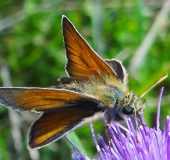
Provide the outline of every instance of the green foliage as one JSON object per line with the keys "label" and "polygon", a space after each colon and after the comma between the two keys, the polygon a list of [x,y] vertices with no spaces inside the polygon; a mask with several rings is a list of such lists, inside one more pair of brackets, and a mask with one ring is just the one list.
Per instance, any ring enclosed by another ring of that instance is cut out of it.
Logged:
{"label": "green foliage", "polygon": [[[0,69],[4,65],[8,67],[10,74],[10,79],[13,86],[29,86],[46,87],[58,85],[57,78],[61,77],[66,75],[64,68],[66,62],[62,36],[61,17],[64,14],[71,20],[78,30],[94,49],[104,58],[110,58],[118,57],[126,67],[129,72],[129,84],[135,93],[140,95],[158,80],[162,76],[169,72],[170,68],[170,30],[169,19],[166,20],[163,26],[156,26],[161,28],[154,39],[152,44],[135,75],[129,68],[131,61],[137,52],[138,48],[150,30],[153,23],[156,19],[159,12],[162,8],[162,4],[152,0],[152,5],[144,4],[140,0],[116,1],[92,0],[94,1],[77,1],[73,0],[69,1],[45,0],[33,0],[13,1],[9,0],[1,2],[0,39]],[[21,151],[17,151],[14,145],[14,141],[12,138],[12,128],[7,109],[0,107],[0,159],[6,160],[11,159],[36,159],[35,157],[31,157],[30,153],[26,146],[27,131],[35,115],[29,114],[24,116],[20,113],[19,117],[21,122],[20,130],[23,142]],[[147,124],[154,126],[155,122],[157,102],[161,86],[165,86],[165,91],[162,102],[162,107],[161,122],[163,125],[165,117],[170,113],[169,105],[170,103],[170,91],[169,86],[170,78],[157,86],[144,97],[147,99],[147,108],[145,114],[147,120]],[[70,159],[72,151],[64,140],[60,140],[38,151],[39,159],[62,159],[60,160]],[[91,137],[89,125],[76,131],[80,139],[76,139],[76,144],[82,144],[86,153],[94,158],[96,151]],[[99,122],[95,122],[96,133],[104,134],[104,126]],[[0,85],[3,86],[3,80],[0,75]]]}

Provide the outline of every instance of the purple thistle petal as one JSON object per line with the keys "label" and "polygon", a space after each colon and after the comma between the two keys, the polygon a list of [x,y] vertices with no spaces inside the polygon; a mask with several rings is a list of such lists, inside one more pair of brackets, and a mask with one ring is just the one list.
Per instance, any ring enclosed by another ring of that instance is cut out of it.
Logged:
{"label": "purple thistle petal", "polygon": [[164,129],[165,130],[164,135],[165,133],[165,137],[168,137],[170,130],[170,116],[167,116]]}
{"label": "purple thistle petal", "polygon": [[110,147],[110,150],[113,156],[113,158],[114,156],[116,160],[120,157],[122,157],[120,150],[118,150],[118,146],[117,148],[116,143],[115,144],[111,138],[110,142],[112,145],[112,147]]}
{"label": "purple thistle petal", "polygon": [[162,87],[161,90],[160,95],[158,101],[157,113],[156,122],[156,129],[159,130],[160,126],[160,114],[161,102],[164,89],[164,87]]}
{"label": "purple thistle petal", "polygon": [[75,160],[90,160],[87,156],[83,155],[81,151],[66,137],[64,137],[67,142],[72,146],[74,153],[72,156],[72,159]]}
{"label": "purple thistle petal", "polygon": [[110,153],[110,151],[103,138],[101,135],[98,135],[98,140],[99,138],[100,142],[102,145],[105,151],[105,152]]}
{"label": "purple thistle petal", "polygon": [[109,125],[108,130],[109,131],[111,138],[112,146],[114,146],[115,150],[114,148],[115,153],[118,153],[120,158],[121,156],[122,158],[122,147],[116,136],[113,131],[111,127]]}
{"label": "purple thistle petal", "polygon": [[134,144],[135,146],[137,144],[137,140],[136,136],[135,136],[137,131],[135,130],[132,122],[130,118],[129,117],[126,121],[126,123],[128,127],[131,132],[131,134],[130,134]]}
{"label": "purple thistle petal", "polygon": [[90,123],[90,127],[92,135],[93,140],[97,150],[100,155],[103,160],[104,158],[104,157],[100,148],[97,142],[94,130],[93,125],[94,124]]}

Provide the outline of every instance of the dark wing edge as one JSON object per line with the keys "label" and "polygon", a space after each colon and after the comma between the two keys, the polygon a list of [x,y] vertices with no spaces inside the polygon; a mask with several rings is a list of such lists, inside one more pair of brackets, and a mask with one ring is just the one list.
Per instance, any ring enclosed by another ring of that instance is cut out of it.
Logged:
{"label": "dark wing edge", "polygon": [[117,76],[122,82],[122,83],[126,84],[127,83],[128,75],[127,71],[126,70],[121,61],[120,61],[116,59],[110,59],[112,60],[106,59],[105,61],[112,69],[117,75]]}

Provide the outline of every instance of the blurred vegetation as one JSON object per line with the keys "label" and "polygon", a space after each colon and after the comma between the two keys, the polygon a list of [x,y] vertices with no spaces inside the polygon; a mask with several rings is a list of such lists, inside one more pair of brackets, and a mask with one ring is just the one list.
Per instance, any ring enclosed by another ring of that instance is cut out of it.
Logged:
{"label": "blurred vegetation", "polygon": [[[24,86],[27,87],[32,86],[43,87],[58,86],[57,77],[67,76],[64,70],[65,62],[65,53],[63,45],[61,22],[61,16],[65,15],[71,20],[78,30],[100,56],[107,59],[116,58],[122,61],[129,73],[129,85],[136,94],[140,95],[158,80],[162,76],[170,71],[170,22],[168,5],[164,5],[165,1],[151,0],[146,1],[138,0],[129,0],[125,1],[111,0],[84,0],[80,1],[74,0],[7,0],[1,2],[0,8],[1,12],[0,17],[0,68],[1,72],[0,81],[0,85]],[[16,114],[16,119],[13,119],[12,113],[4,107],[0,107],[0,159],[5,160],[13,159],[22,160],[36,160],[40,159],[43,160],[58,159],[62,160],[71,159],[72,150],[66,141],[62,139],[39,150],[32,151],[27,149],[27,132],[30,125],[39,115],[31,113]],[[163,85],[165,89],[162,101],[161,116],[161,127],[163,128],[165,118],[170,112],[170,77],[149,92],[144,97],[147,101],[147,107],[145,113],[148,126],[155,126],[156,110],[160,89]],[[73,143],[82,145],[85,153],[91,157],[95,157],[96,150],[91,137],[89,125],[75,131],[79,137],[68,135]],[[101,121],[95,123],[95,132],[104,135],[104,127]],[[19,138],[13,138],[15,133],[13,133],[16,127]],[[18,120],[15,124],[12,120]],[[141,58],[135,59],[136,55]],[[3,75],[9,80],[4,79]],[[143,44],[144,40],[148,41]],[[142,52],[138,52],[140,48]]]}

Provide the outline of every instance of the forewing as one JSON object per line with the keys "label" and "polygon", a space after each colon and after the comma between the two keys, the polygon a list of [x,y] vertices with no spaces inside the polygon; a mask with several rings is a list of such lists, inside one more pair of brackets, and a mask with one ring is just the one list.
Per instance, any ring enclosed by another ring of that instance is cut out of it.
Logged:
{"label": "forewing", "polygon": [[63,15],[62,21],[63,33],[65,49],[66,49],[66,55],[67,59],[66,70],[70,77],[75,77],[78,79],[88,79],[88,77],[94,75],[99,78],[100,77],[101,79],[101,75],[106,74],[107,74],[117,79],[116,73],[99,57],[89,45],[82,37],[78,32],[71,22],[64,16]]}
{"label": "forewing", "polygon": [[83,103],[91,105],[93,104],[97,104],[98,101],[96,99],[74,92],[67,90],[58,89],[46,88],[6,88],[2,87],[4,88],[0,88],[0,104],[16,110],[25,111],[23,110],[42,111],[47,112],[63,108],[82,104]]}
{"label": "forewing", "polygon": [[46,113],[42,114],[42,115],[38,120],[34,122],[30,129],[29,133],[29,137],[28,144],[30,148],[40,148],[44,146],[44,145],[48,145],[48,144],[61,138],[72,131],[73,131],[79,127],[92,120],[94,115],[99,115],[95,117],[98,118],[100,118],[101,117],[103,112],[91,109],[84,107],[78,106],[80,107],[72,107],[68,109],[59,110],[55,112]]}

